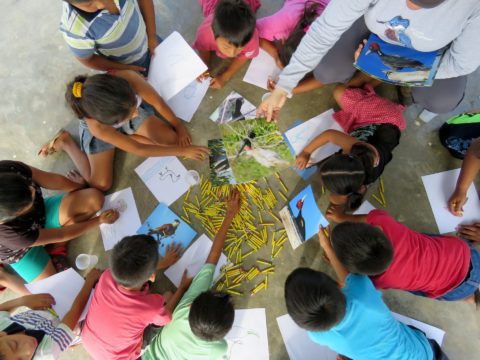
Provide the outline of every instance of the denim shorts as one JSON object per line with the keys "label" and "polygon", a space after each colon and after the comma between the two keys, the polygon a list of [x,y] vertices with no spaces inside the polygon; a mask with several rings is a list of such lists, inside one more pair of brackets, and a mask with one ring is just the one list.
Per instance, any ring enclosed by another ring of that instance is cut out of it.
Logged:
{"label": "denim shorts", "polygon": [[[107,151],[116,148],[113,145],[96,138],[92,135],[85,120],[80,120],[79,130],[80,142],[80,147],[82,151],[88,154],[95,154]],[[124,123],[122,127],[117,129],[116,130],[124,134],[129,135],[134,134],[146,119],[152,115],[154,115],[154,110],[150,105],[143,103],[138,109],[138,116]]]}

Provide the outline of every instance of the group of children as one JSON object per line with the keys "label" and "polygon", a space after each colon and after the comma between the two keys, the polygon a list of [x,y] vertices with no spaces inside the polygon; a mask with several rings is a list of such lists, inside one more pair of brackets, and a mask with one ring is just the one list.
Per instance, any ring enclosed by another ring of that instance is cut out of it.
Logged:
{"label": "group of children", "polygon": [[[178,260],[183,250],[178,246],[168,247],[165,258],[159,259],[158,243],[149,235],[132,235],[121,239],[111,251],[109,268],[103,272],[91,269],[70,310],[62,320],[46,310],[55,302],[50,295],[30,295],[24,284],[41,280],[67,268],[67,242],[100,225],[114,223],[120,215],[114,210],[103,211],[104,193],[112,186],[114,148],[141,156],[178,156],[201,161],[209,155],[206,147],[193,145],[188,130],[145,79],[151,59],[160,40],[156,33],[155,15],[152,0],[64,0],[60,30],[72,52],[82,64],[103,72],[89,76],[77,76],[66,86],[65,99],[79,120],[80,147],[66,130],[61,130],[38,151],[43,157],[65,150],[77,168],[64,176],[40,170],[17,161],[0,161],[0,262],[16,272],[0,268],[0,283],[23,296],[0,305],[0,358],[55,358],[79,337],[93,359],[221,359],[226,357],[227,344],[224,338],[234,323],[234,308],[229,295],[210,290],[216,265],[221,254],[229,227],[240,208],[241,195],[234,190],[226,201],[226,214],[204,266],[193,280],[185,273],[177,290],[163,295],[151,293],[150,286],[159,270],[166,269]],[[328,346],[346,359],[446,359],[439,345],[419,330],[402,324],[394,319],[377,289],[400,289],[417,295],[449,301],[462,300],[479,304],[480,254],[472,244],[462,240],[480,241],[480,223],[459,227],[459,237],[421,234],[398,222],[384,211],[375,210],[366,215],[351,215],[361,204],[370,184],[378,179],[388,164],[406,126],[402,113],[403,107],[377,95],[374,90],[378,82],[358,73],[345,85],[336,85],[333,95],[340,109],[333,115],[344,131],[328,130],[317,137],[297,156],[296,166],[301,169],[311,166],[310,155],[319,147],[329,142],[341,147],[340,151],[318,164],[318,175],[331,196],[326,215],[337,227],[319,230],[320,244],[337,275],[338,281],[321,272],[305,268],[294,269],[285,282],[285,300],[288,312],[295,322],[307,331],[314,342]],[[213,55],[233,59],[225,70],[214,75],[210,87],[218,90],[263,47],[281,68],[286,66],[310,25],[328,5],[328,0],[287,0],[276,14],[257,20],[254,14],[261,5],[260,0],[199,0],[204,19],[198,30],[193,46],[209,66]],[[480,143],[473,142],[466,154],[456,189],[448,204],[450,211],[460,217],[468,188],[480,168]],[[292,92],[297,93],[321,87],[322,83],[311,73]],[[94,284],[95,288],[85,321],[78,322]],[[8,312],[19,306],[27,306],[33,310],[11,316]],[[62,191],[61,195],[43,197],[41,188]],[[443,136],[450,149],[460,141]]]}

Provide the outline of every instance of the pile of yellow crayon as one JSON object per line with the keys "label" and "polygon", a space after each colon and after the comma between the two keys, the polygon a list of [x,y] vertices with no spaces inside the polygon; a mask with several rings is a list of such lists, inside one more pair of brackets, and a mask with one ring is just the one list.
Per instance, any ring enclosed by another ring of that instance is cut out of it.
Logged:
{"label": "pile of yellow crayon", "polygon": [[379,179],[378,195],[372,192],[372,196],[374,200],[380,204],[382,206],[386,208],[387,206],[386,200],[385,193],[383,178],[381,176]]}

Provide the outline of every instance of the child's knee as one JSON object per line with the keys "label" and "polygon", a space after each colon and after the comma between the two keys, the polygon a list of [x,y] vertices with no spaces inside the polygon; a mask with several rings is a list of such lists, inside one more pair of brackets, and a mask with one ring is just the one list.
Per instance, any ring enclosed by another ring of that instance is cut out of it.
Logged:
{"label": "child's knee", "polygon": [[177,145],[179,140],[178,134],[172,129],[169,133],[167,137],[166,138],[166,145]]}
{"label": "child's knee", "polygon": [[88,193],[86,194],[88,198],[87,204],[89,209],[88,210],[94,213],[95,213],[100,210],[103,206],[105,199],[104,193],[97,188],[90,188],[92,189],[87,189]]}
{"label": "child's knee", "polygon": [[113,181],[111,180],[113,179],[92,179],[89,183],[91,187],[101,192],[105,192],[109,190],[112,186]]}

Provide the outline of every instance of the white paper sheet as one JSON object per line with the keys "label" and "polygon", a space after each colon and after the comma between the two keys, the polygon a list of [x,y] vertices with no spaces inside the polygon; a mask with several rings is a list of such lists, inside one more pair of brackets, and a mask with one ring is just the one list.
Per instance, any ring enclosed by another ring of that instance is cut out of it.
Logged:
{"label": "white paper sheet", "polygon": [[456,169],[425,176],[422,176],[422,180],[440,233],[442,234],[455,231],[456,227],[460,224],[471,224],[478,220],[480,212],[480,203],[477,192],[473,184],[469,188],[467,194],[468,200],[464,206],[464,215],[461,217],[453,216],[448,210],[448,199],[453,194],[460,171],[460,169]]}
{"label": "white paper sheet", "polygon": [[369,212],[376,209],[370,202],[366,200],[361,205],[353,214],[356,215],[365,215],[369,214]]}
{"label": "white paper sheet", "polygon": [[275,59],[264,50],[260,48],[258,56],[254,58],[251,62],[249,67],[242,81],[255,85],[268,91],[267,84],[268,80],[278,81],[278,77],[281,71],[281,70],[276,64]]}
{"label": "white paper sheet", "polygon": [[177,117],[187,122],[190,122],[207,92],[211,81],[211,77],[201,82],[194,80],[186,87],[177,94],[167,101],[167,103]]}
{"label": "white paper sheet", "polygon": [[235,310],[235,320],[232,328],[225,338],[229,344],[227,359],[232,360],[269,360],[268,341],[265,308],[255,308],[253,309]]}
{"label": "white paper sheet", "polygon": [[[176,287],[178,287],[180,283],[184,270],[188,268],[188,273],[190,277],[196,276],[205,263],[213,243],[207,236],[203,234],[196,240],[192,243],[179,260],[165,271],[165,275],[169,278]],[[220,274],[221,268],[228,263],[227,257],[222,253],[216,268],[213,279],[216,280]]]}
{"label": "white paper sheet", "polygon": [[[331,109],[305,122],[300,125],[286,131],[285,135],[297,156],[316,136],[329,129],[337,130],[343,132],[342,128],[340,126],[333,118],[334,109]],[[312,163],[318,162],[338,151],[339,147],[333,144],[329,143],[319,148],[312,153],[310,161]]]}
{"label": "white paper sheet", "polygon": [[120,212],[120,218],[113,224],[101,224],[100,229],[104,245],[105,251],[112,249],[116,243],[118,243],[123,237],[135,234],[137,230],[141,225],[141,223],[136,204],[133,195],[131,187],[121,190],[105,197],[105,202],[102,210],[110,209],[113,208]]}
{"label": "white paper sheet", "polygon": [[26,284],[27,289],[33,294],[37,294],[46,293],[50,294],[54,297],[56,304],[52,307],[62,320],[70,309],[77,295],[80,291],[85,281],[72,267],[70,269],[56,274],[52,276],[34,283]]}
{"label": "white paper sheet", "polygon": [[189,186],[185,179],[187,173],[187,169],[183,165],[176,157],[170,156],[166,157],[152,157],[147,159],[134,170],[139,176],[158,201],[170,205],[186,192],[188,190]]}
{"label": "white paper sheet", "polygon": [[161,43],[157,47],[151,61],[148,77],[148,81],[155,89],[165,101],[169,100],[207,70],[207,67],[196,53],[178,32],[175,31],[170,35]]}
{"label": "white paper sheet", "polygon": [[[307,331],[297,326],[288,314],[286,314],[277,318],[277,322],[289,356],[290,360],[315,360],[319,359],[326,360],[336,360],[336,353],[327,347],[314,343],[308,336]],[[440,346],[442,345],[445,332],[438,328],[402,315],[392,312],[392,315],[398,320],[408,325],[411,325],[421,330],[426,334],[428,338],[436,340]]]}

